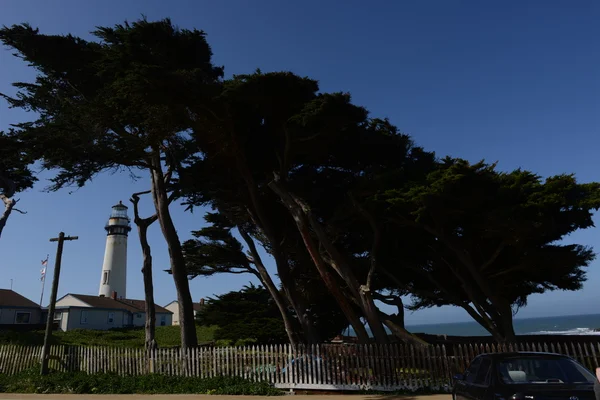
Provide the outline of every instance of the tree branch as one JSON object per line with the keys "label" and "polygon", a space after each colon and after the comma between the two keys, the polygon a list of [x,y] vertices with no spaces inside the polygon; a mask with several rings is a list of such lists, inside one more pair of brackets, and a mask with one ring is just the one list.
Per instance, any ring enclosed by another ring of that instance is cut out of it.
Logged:
{"label": "tree branch", "polygon": [[[289,196],[290,200],[299,208],[298,212],[303,214],[303,218],[305,218],[316,235],[318,240],[324,247],[331,258],[328,263],[348,285],[353,297],[360,300],[360,295],[361,287],[360,283],[352,271],[342,254],[330,240],[319,222],[312,212],[310,207],[305,201],[286,189],[285,196]],[[275,192],[281,195],[282,188],[279,185],[279,176],[275,173],[275,179],[269,185]]]}
{"label": "tree branch", "polygon": [[290,157],[291,153],[291,145],[292,140],[288,130],[286,129],[284,124],[282,128],[284,132],[285,136],[284,151],[282,163],[280,173],[282,177],[287,177],[291,161]]}
{"label": "tree branch", "polygon": [[134,212],[134,223],[139,226],[147,228],[150,225],[157,220],[157,215],[156,213],[149,217],[145,218],[140,218],[139,213],[138,204],[140,199],[140,195],[148,194],[152,192],[149,190],[135,193],[131,196],[130,200],[133,204]]}
{"label": "tree branch", "polygon": [[381,230],[377,222],[371,213],[370,213],[356,200],[352,194],[349,194],[350,198],[354,205],[363,216],[368,222],[371,227],[373,234],[373,239],[371,252],[370,257],[370,262],[371,264],[367,276],[366,284],[361,286],[361,290],[370,291],[372,282],[373,276],[377,267],[377,254],[379,250],[381,243]]}
{"label": "tree branch", "polygon": [[169,166],[164,176],[164,182],[165,186],[169,184],[171,180],[173,172],[174,166],[170,165],[172,166]]}
{"label": "tree branch", "polygon": [[3,182],[0,186],[3,192],[4,193],[0,194],[0,200],[1,198],[6,205],[6,201],[3,200],[7,198],[9,199],[13,197],[16,192],[16,183],[11,179],[0,176],[0,182]]}
{"label": "tree branch", "polygon": [[399,303],[403,303],[400,297],[399,296],[389,295],[385,296],[380,293],[376,292],[373,292],[373,298],[377,300],[382,302],[385,304],[394,306],[398,304]]}
{"label": "tree branch", "polygon": [[409,332],[403,327],[399,326],[396,322],[393,321],[392,317],[387,314],[383,312],[379,311],[379,316],[381,319],[383,324],[388,327],[395,336],[415,345],[426,347],[429,346],[429,343],[415,335]]}
{"label": "tree branch", "polygon": [[[504,305],[504,301],[498,298],[487,282],[476,268],[469,255],[464,252],[460,251],[459,247],[449,238],[445,235],[441,229],[437,230],[423,224],[424,229],[435,237],[436,237],[450,249],[467,269],[469,273],[484,294],[498,310]],[[453,271],[458,278],[460,274],[457,271]],[[449,266],[451,264],[444,260]]]}
{"label": "tree branch", "polygon": [[485,271],[490,265],[494,263],[501,253],[505,247],[506,245],[504,241],[496,248],[496,249],[488,261],[487,261],[480,267],[481,271]]}
{"label": "tree branch", "polygon": [[169,204],[173,202],[177,196],[178,195],[178,191],[174,190],[169,196],[167,200]]}
{"label": "tree branch", "polygon": [[13,207],[21,200],[19,199],[12,199],[4,195],[0,195],[0,197],[7,208],[10,204],[11,211],[15,211],[20,213],[23,214],[27,214],[27,212],[21,210]]}
{"label": "tree branch", "polygon": [[249,269],[244,268],[240,270],[229,269],[229,268],[222,269],[211,267],[211,269],[205,273],[200,274],[200,273],[194,275],[197,276],[209,276],[220,273],[239,274],[243,274],[248,273],[255,274],[255,272],[251,268]]}
{"label": "tree branch", "polygon": [[505,270],[500,271],[494,274],[490,275],[490,278],[496,278],[501,276],[507,274],[517,271],[521,269],[525,269],[529,266],[526,264],[517,264],[515,266]]}

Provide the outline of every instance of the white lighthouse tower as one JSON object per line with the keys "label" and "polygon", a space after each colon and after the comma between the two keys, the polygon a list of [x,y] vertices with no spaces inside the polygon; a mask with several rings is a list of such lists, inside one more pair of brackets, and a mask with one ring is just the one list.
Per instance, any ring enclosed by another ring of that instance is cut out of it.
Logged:
{"label": "white lighthouse tower", "polygon": [[114,292],[118,298],[126,298],[127,247],[127,241],[128,233],[131,229],[130,224],[130,220],[127,214],[127,207],[120,202],[112,207],[112,211],[105,229],[107,233],[106,245],[99,290],[99,296],[112,297]]}

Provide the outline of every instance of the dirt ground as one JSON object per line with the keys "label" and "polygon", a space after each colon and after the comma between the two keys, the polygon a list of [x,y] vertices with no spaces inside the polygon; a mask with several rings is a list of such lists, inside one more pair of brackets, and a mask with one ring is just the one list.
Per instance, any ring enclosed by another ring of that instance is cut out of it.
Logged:
{"label": "dirt ground", "polygon": [[[224,396],[202,395],[78,395],[50,394],[46,395],[42,394],[0,394],[0,400],[24,400],[43,399],[48,400],[52,399],[93,400],[145,400],[149,399],[154,400],[163,399],[170,400],[274,400],[278,397],[249,396]],[[325,398],[328,400],[451,400],[451,395],[430,395],[422,396],[400,395],[354,395],[350,394],[344,395],[316,395],[293,395],[292,400],[315,400]]]}

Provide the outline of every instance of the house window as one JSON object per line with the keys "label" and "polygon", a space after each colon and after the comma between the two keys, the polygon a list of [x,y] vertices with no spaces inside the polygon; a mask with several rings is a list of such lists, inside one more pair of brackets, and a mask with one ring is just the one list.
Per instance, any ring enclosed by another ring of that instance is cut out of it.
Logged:
{"label": "house window", "polygon": [[136,316],[136,318],[140,319],[141,317],[142,319],[142,314],[141,313],[137,313]]}
{"label": "house window", "polygon": [[166,324],[166,315],[161,315],[160,324],[161,326],[165,326]]}
{"label": "house window", "polygon": [[16,312],[15,317],[15,324],[28,324],[30,321],[31,313],[29,312]]}
{"label": "house window", "polygon": [[108,316],[107,322],[110,324],[114,324],[114,312],[110,312],[109,311]]}
{"label": "house window", "polygon": [[84,310],[81,311],[80,320],[80,324],[87,324],[88,322],[88,311]]}
{"label": "house window", "polygon": [[55,312],[54,315],[54,321],[61,321],[62,319],[62,312]]}
{"label": "house window", "polygon": [[107,285],[109,281],[109,272],[111,271],[105,271],[107,270],[103,271],[103,276],[102,283],[103,285]]}

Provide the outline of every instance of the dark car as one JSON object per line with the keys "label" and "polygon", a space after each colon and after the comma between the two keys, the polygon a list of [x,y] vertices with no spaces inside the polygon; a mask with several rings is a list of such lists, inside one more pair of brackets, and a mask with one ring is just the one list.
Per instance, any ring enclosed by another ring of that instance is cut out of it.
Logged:
{"label": "dark car", "polygon": [[464,374],[456,375],[452,394],[454,400],[595,400],[594,388],[595,376],[579,363],[567,356],[547,353],[498,353],[496,354],[482,354],[474,359]]}

